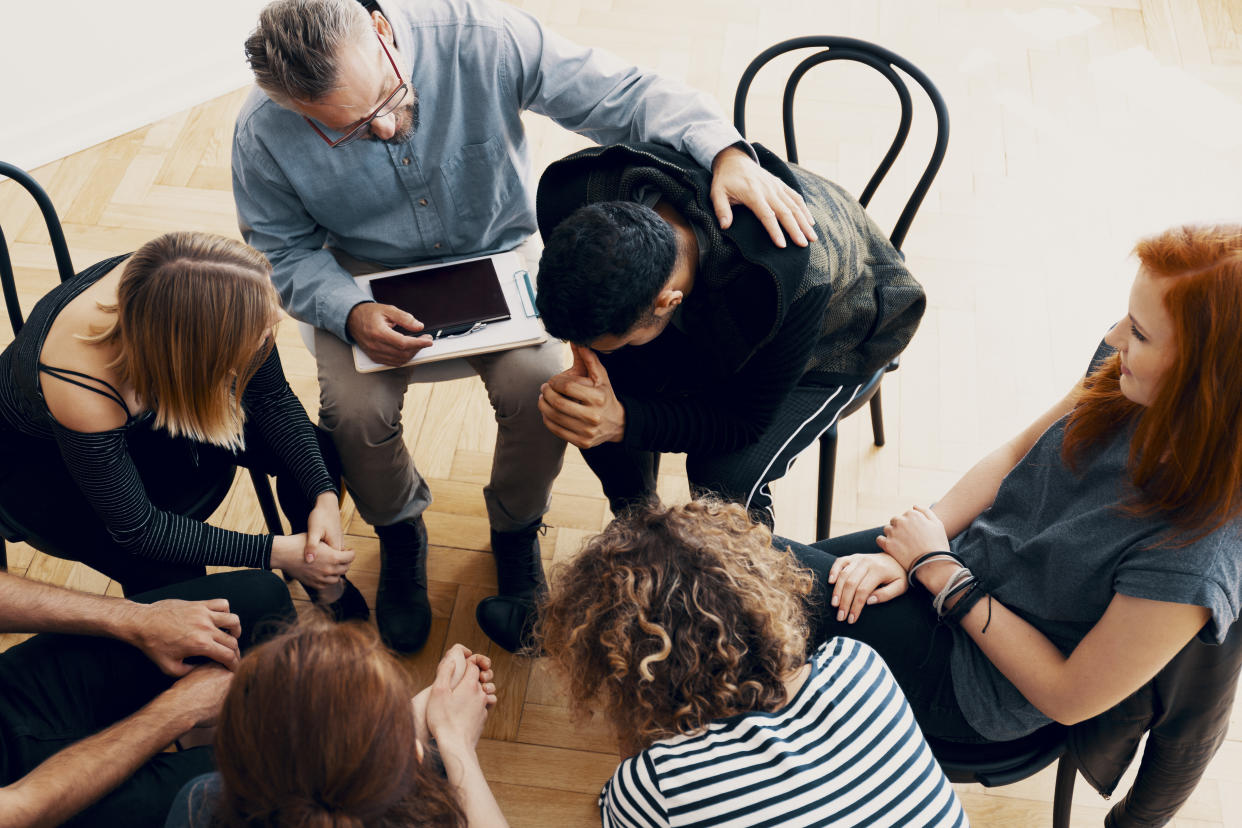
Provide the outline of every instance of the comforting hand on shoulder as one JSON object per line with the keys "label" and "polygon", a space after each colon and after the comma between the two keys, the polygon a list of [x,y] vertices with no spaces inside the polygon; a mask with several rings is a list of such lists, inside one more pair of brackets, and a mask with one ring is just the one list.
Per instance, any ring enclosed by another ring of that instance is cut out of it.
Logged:
{"label": "comforting hand on shoulder", "polygon": [[728,230],[732,223],[732,204],[740,204],[749,208],[762,223],[777,247],[786,247],[784,232],[799,246],[807,247],[808,239],[815,240],[814,221],[801,195],[776,177],[759,166],[749,154],[736,146],[731,146],[718,153],[712,165],[711,199],[721,227]]}
{"label": "comforting hand on shoulder", "polygon": [[574,362],[571,368],[553,377],[541,387],[538,405],[545,424],[552,433],[581,449],[586,449],[608,442],[618,442],[624,437],[625,423],[625,410],[613,391],[606,371],[595,353],[588,348],[573,344]]}

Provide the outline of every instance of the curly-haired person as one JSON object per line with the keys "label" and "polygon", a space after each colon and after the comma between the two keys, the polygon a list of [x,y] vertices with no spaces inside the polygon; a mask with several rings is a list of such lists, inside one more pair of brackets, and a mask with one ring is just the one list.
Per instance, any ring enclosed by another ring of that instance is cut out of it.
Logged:
{"label": "curly-haired person", "polygon": [[704,500],[685,505],[635,510],[613,523],[558,572],[541,610],[538,633],[544,650],[568,681],[571,704],[580,715],[598,708],[616,731],[624,760],[600,794],[603,826],[741,825],[822,826],[885,825],[918,826],[965,826],[967,821],[960,804],[931,753],[902,694],[880,657],[867,646],[843,637],[827,641],[807,659],[806,601],[813,580],[788,552],[772,548],[769,530],[750,521],[743,507]]}

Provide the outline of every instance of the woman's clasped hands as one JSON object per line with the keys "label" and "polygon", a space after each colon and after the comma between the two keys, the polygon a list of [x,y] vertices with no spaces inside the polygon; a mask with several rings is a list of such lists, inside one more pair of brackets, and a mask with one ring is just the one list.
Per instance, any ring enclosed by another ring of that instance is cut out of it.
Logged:
{"label": "woman's clasped hands", "polygon": [[875,538],[880,552],[839,557],[830,569],[828,583],[834,587],[830,604],[837,609],[837,620],[855,624],[865,606],[890,601],[908,590],[907,571],[918,557],[929,552],[947,550],[949,543],[944,525],[930,508],[917,506],[891,519],[883,528],[883,534]]}

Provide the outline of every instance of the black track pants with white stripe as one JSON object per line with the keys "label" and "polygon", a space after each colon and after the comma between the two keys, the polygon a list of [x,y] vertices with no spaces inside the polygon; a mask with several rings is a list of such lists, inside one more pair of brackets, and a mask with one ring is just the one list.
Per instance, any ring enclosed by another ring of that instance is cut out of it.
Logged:
{"label": "black track pants with white stripe", "polygon": [[[754,518],[773,526],[774,508],[769,483],[784,476],[798,455],[813,443],[835,423],[840,413],[860,391],[861,386],[829,387],[797,386],[787,396],[773,421],[757,441],[734,451],[719,453],[700,452],[687,454],[686,467],[692,493],[697,497],[709,494],[745,505]],[[657,453],[626,447],[619,443],[606,443],[583,452],[584,459],[600,479],[614,514],[654,494],[659,458]]]}

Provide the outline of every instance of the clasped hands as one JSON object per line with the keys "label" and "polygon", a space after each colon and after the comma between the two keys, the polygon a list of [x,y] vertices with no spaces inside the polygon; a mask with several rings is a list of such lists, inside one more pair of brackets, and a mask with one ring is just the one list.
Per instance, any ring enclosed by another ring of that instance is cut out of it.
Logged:
{"label": "clasped hands", "polygon": [[883,552],[851,555],[838,558],[830,569],[828,581],[834,588],[830,604],[837,609],[837,622],[855,623],[865,606],[888,601],[905,593],[908,588],[907,571],[918,557],[928,552],[948,550],[949,543],[944,525],[932,509],[917,506],[891,519],[875,541]]}
{"label": "clasped hands", "polygon": [[570,368],[554,376],[541,386],[538,406],[546,426],[552,433],[581,449],[588,449],[606,442],[619,442],[625,433],[625,409],[616,396],[605,370],[598,357],[590,348],[574,344],[572,348],[574,360]]}
{"label": "clasped hands", "polygon": [[307,532],[294,535],[274,536],[270,562],[271,569],[282,569],[308,588],[327,591],[320,597],[330,603],[337,598],[342,590],[341,582],[354,558],[354,551],[345,546],[337,495],[333,492],[324,492],[317,497],[315,504],[308,517]]}
{"label": "clasped hands", "polygon": [[442,751],[455,745],[473,750],[480,738],[486,717],[497,701],[497,692],[491,660],[486,655],[476,654],[461,644],[454,644],[443,656],[437,668],[434,682],[411,699],[416,729],[420,743],[427,744],[434,735]]}

